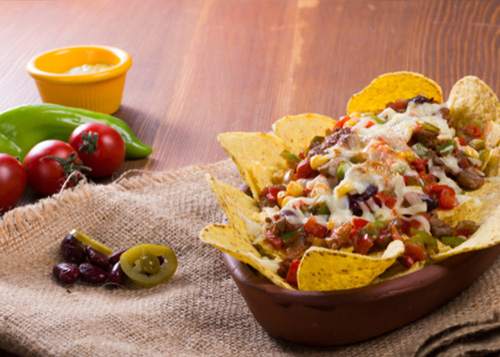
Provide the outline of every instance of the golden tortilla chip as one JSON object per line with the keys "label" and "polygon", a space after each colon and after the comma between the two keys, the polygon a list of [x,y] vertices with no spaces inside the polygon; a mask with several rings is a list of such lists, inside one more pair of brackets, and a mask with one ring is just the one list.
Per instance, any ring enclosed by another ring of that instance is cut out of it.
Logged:
{"label": "golden tortilla chip", "polygon": [[288,146],[291,152],[297,155],[308,147],[312,139],[316,136],[325,136],[326,129],[332,129],[336,123],[336,121],[326,116],[315,114],[302,114],[295,116],[287,116],[280,119],[273,124],[273,131],[275,135],[282,139],[286,146]]}
{"label": "golden tortilla chip", "polygon": [[319,291],[342,290],[362,287],[368,285],[394,263],[397,258],[404,253],[404,244],[400,240],[391,242],[384,253],[381,258],[378,258],[340,251],[330,250],[325,248],[315,247],[308,249],[303,257],[298,270],[298,284],[299,290]]}
{"label": "golden tortilla chip", "polygon": [[264,187],[273,185],[273,174],[278,171],[283,170],[286,166],[286,161],[279,155],[284,151],[288,149],[281,139],[272,135],[260,133],[225,133],[219,135],[218,139],[221,145],[230,156],[239,170],[244,180],[249,186],[254,197],[258,200],[260,193]]}
{"label": "golden tortilla chip", "polygon": [[419,95],[423,95],[429,98],[433,98],[436,102],[441,103],[443,100],[442,91],[439,85],[432,80],[420,74],[411,72],[395,72],[385,74],[378,77],[360,92],[354,95],[349,101],[347,107],[347,113],[350,114],[354,112],[372,112],[384,109],[388,103],[393,102],[399,99],[409,99]]}
{"label": "golden tortilla chip", "polygon": [[255,268],[263,275],[276,285],[284,288],[296,290],[277,275],[278,263],[274,261],[262,256],[256,248],[251,243],[247,236],[246,238],[244,232],[240,232],[230,226],[222,224],[213,224],[204,228],[200,234],[200,238],[203,242],[229,254],[233,257]]}
{"label": "golden tortilla chip", "polygon": [[494,147],[497,147],[500,142],[500,124],[496,123],[491,120],[489,120],[483,130],[486,140],[487,143]]}
{"label": "golden tortilla chip", "polygon": [[257,224],[259,229],[260,227],[259,223],[257,223],[260,210],[255,200],[241,191],[227,184],[221,182],[214,179],[212,175],[208,174],[205,176],[213,191],[231,226],[239,232],[246,232],[250,239],[251,234],[258,235],[259,232],[249,232],[249,228]]}
{"label": "golden tortilla chip", "polygon": [[485,82],[474,76],[466,76],[457,82],[452,88],[447,102],[451,113],[454,119],[456,128],[467,125],[474,125],[483,130],[489,120],[497,121],[500,116],[500,106],[498,98],[489,86]]}
{"label": "golden tortilla chip", "polygon": [[486,221],[482,223],[477,231],[468,239],[463,243],[456,247],[446,252],[440,253],[431,258],[435,261],[439,261],[448,257],[470,251],[478,250],[490,247],[499,243],[500,243],[500,231],[498,228],[498,223],[500,219],[500,207],[498,207],[498,200],[496,200],[496,205],[497,207],[486,220]]}

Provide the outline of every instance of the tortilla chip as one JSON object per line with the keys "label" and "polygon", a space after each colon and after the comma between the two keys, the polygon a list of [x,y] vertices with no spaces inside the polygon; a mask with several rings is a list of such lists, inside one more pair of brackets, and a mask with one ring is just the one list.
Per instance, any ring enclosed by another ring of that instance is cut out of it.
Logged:
{"label": "tortilla chip", "polygon": [[245,235],[244,231],[240,232],[230,226],[222,224],[213,224],[204,228],[200,234],[200,238],[203,242],[229,254],[233,257],[255,268],[263,275],[276,285],[284,288],[296,290],[277,275],[278,264],[274,261],[262,256]]}
{"label": "tortilla chip", "polygon": [[[499,207],[497,207],[488,218],[487,220],[480,225],[479,229],[466,241],[458,246],[446,252],[440,253],[434,256],[432,260],[437,261],[459,254],[466,252],[487,248],[500,243],[500,231],[498,228],[498,223],[500,219],[500,207]],[[498,206],[498,200],[496,202]]]}
{"label": "tortilla chip", "polygon": [[273,131],[275,135],[282,139],[285,145],[289,147],[291,152],[297,155],[308,147],[312,139],[316,136],[325,136],[326,129],[332,129],[336,123],[336,121],[326,116],[315,114],[302,114],[295,116],[287,116],[280,119],[273,124]]}
{"label": "tortilla chip", "polygon": [[253,242],[252,235],[257,235],[258,232],[249,233],[249,228],[256,224],[260,226],[257,215],[261,212],[255,200],[239,190],[227,184],[221,182],[214,179],[212,175],[208,174],[207,173],[206,178],[210,185],[231,226],[236,230],[240,232],[245,232],[249,240]]}
{"label": "tortilla chip", "polygon": [[384,109],[388,103],[393,102],[399,99],[409,99],[419,95],[423,95],[429,98],[433,98],[436,102],[441,103],[443,100],[442,91],[439,85],[432,80],[420,74],[411,72],[395,72],[385,74],[378,77],[360,92],[354,95],[349,101],[347,107],[347,113],[350,114],[354,112],[373,112]]}
{"label": "tortilla chip", "polygon": [[372,284],[389,280],[404,276],[417,271],[427,266],[427,261],[417,261],[409,268],[400,264],[395,264],[390,267],[383,273],[372,282]]}
{"label": "tortilla chip", "polygon": [[258,200],[260,193],[264,187],[273,185],[272,177],[275,172],[282,170],[286,167],[286,161],[280,155],[283,151],[288,149],[281,139],[272,135],[260,133],[240,133],[224,133],[219,135],[218,139],[221,145],[230,156],[239,170],[244,180],[249,186],[254,197]]}
{"label": "tortilla chip", "polygon": [[300,264],[298,272],[298,284],[299,290],[319,291],[342,290],[362,287],[368,285],[394,263],[397,258],[404,253],[404,244],[400,240],[391,242],[381,258],[375,258],[368,256],[340,251],[331,250],[319,247],[311,247],[304,255]]}
{"label": "tortilla chip", "polygon": [[487,84],[475,76],[466,76],[457,82],[452,88],[447,102],[452,116],[454,120],[455,129],[466,125],[474,125],[483,130],[489,120],[497,121],[500,116],[500,105],[497,96]]}

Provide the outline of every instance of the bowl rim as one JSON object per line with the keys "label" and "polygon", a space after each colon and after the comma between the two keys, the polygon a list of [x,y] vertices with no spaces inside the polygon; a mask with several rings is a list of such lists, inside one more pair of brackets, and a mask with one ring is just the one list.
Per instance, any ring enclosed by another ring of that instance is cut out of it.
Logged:
{"label": "bowl rim", "polygon": [[[26,67],[28,74],[36,80],[47,82],[62,84],[75,84],[99,82],[117,77],[127,72],[132,64],[131,56],[123,50],[112,46],[96,45],[80,45],[74,46],[62,47],[46,51],[31,58]],[[52,55],[58,52],[75,50],[76,49],[98,50],[110,52],[119,58],[120,62],[111,68],[93,73],[77,74],[72,74],[54,73],[41,70],[35,65],[38,59],[44,56]]]}

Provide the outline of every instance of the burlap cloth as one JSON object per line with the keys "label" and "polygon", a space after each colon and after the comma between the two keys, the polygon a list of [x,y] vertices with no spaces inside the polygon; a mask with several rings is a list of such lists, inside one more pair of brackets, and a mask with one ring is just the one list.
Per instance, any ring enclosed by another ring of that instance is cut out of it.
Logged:
{"label": "burlap cloth", "polygon": [[[297,345],[272,338],[255,321],[223,264],[220,251],[199,242],[198,233],[208,222],[221,222],[223,215],[203,176],[208,170],[218,178],[237,187],[242,180],[229,159],[210,166],[185,168],[175,172],[149,173],[124,179],[109,185],[83,184],[76,188],[7,213],[0,223],[0,348],[22,355],[53,356],[111,356],[208,355],[212,356],[300,355],[380,356],[387,355],[479,355],[500,351],[500,324],[496,311],[500,311],[500,259],[469,288],[442,308],[420,320],[393,332],[362,343],[342,347],[322,348]],[[141,243],[156,243],[170,246],[178,255],[179,269],[169,282],[150,289],[123,288],[116,290],[79,283],[65,288],[53,279],[51,272],[53,264],[61,261],[59,246],[62,239],[73,228],[77,228],[114,249],[119,249]]]}

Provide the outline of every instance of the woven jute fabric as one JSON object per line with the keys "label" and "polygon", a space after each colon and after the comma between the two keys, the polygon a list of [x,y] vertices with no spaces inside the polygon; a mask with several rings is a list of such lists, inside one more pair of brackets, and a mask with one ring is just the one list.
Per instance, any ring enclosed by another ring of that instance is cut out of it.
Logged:
{"label": "woven jute fabric", "polygon": [[[194,356],[328,355],[355,356],[414,355],[419,356],[458,355],[492,353],[500,348],[500,326],[496,312],[500,310],[500,260],[496,261],[473,285],[443,307],[420,320],[392,332],[365,342],[341,347],[321,348],[298,345],[276,339],[267,334],[254,319],[224,266],[220,252],[198,240],[199,231],[210,222],[222,222],[223,214],[203,175],[210,172],[218,179],[238,187],[242,179],[229,159],[209,166],[194,166],[171,172],[147,173],[121,179],[109,185],[83,184],[32,205],[19,208],[5,214],[0,222],[0,347],[19,355],[50,356]],[[177,255],[179,263],[177,272],[167,283],[148,289],[139,289],[132,286],[116,289],[80,283],[64,287],[52,277],[52,265],[62,261],[59,250],[62,238],[74,227],[116,250],[143,243],[169,245]]]}

